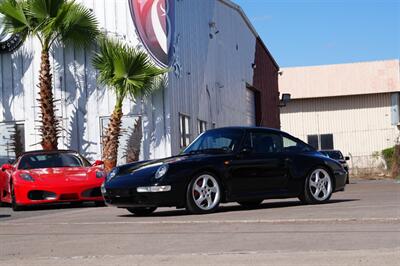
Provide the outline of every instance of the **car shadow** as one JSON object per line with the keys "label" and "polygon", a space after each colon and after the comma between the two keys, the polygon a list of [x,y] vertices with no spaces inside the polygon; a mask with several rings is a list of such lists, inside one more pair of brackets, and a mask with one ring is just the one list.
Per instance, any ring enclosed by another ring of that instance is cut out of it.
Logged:
{"label": "car shadow", "polygon": [[102,206],[97,206],[93,203],[89,202],[84,202],[86,203],[78,204],[65,203],[47,204],[40,205],[26,206],[24,207],[23,211],[36,211],[51,210],[70,209],[89,208],[99,208]]}
{"label": "car shadow", "polygon": [[[308,206],[303,204],[297,200],[292,201],[274,202],[265,202],[254,208],[247,208],[240,205],[223,206],[223,205],[218,208],[214,213],[234,212],[237,211],[250,211],[264,209],[287,208],[291,207],[304,206]],[[178,216],[193,215],[197,215],[188,213],[185,209],[178,209],[180,210],[164,211],[157,211],[150,215],[146,216],[140,216],[143,217],[163,217]],[[323,204],[325,205],[329,205],[347,202],[355,201],[359,201],[361,199],[335,199]],[[117,217],[140,217],[133,214],[127,214],[125,215],[120,215]]]}

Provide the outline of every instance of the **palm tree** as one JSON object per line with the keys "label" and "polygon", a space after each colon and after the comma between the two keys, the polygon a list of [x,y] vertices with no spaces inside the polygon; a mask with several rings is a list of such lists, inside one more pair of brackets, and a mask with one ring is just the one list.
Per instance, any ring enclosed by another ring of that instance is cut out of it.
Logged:
{"label": "palm tree", "polygon": [[95,55],[93,59],[93,66],[99,71],[98,79],[99,83],[103,84],[114,91],[116,98],[116,103],[107,128],[105,137],[103,139],[103,160],[105,164],[105,170],[110,171],[117,163],[117,159],[119,142],[119,138],[121,131],[121,120],[123,115],[122,108],[124,99],[129,96],[134,100],[139,97],[148,96],[153,92],[158,76],[166,72],[167,70],[158,68],[152,64],[148,56],[145,52],[139,51],[119,41],[106,38],[101,38],[100,43],[99,50]]}
{"label": "palm tree", "polygon": [[54,108],[54,99],[52,89],[52,79],[51,68],[49,58],[49,52],[53,44],[61,42],[65,44],[72,44],[78,47],[86,47],[98,36],[98,23],[94,15],[90,10],[72,0],[2,0],[0,3],[0,13],[3,14],[3,24],[6,30],[11,33],[17,33],[23,36],[30,36],[37,37],[41,45],[41,60],[39,78],[39,99],[41,118],[41,124],[40,131],[42,138],[41,143],[43,150],[54,150],[58,148],[59,126],[59,122],[55,115]]}

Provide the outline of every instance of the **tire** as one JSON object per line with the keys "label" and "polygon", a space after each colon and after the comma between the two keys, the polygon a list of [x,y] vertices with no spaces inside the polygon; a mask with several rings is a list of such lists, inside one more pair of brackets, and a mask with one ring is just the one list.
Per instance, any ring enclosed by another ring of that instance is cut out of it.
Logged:
{"label": "tire", "polygon": [[104,201],[95,201],[95,206],[98,207],[105,207],[106,205]]}
{"label": "tire", "polygon": [[247,209],[253,209],[259,207],[260,205],[263,201],[264,200],[255,200],[251,201],[242,201],[238,202],[240,205]]}
{"label": "tire", "polygon": [[326,168],[318,167],[313,169],[307,177],[305,183],[302,194],[299,197],[300,201],[305,204],[318,204],[325,203],[329,200],[332,195],[333,191],[333,183],[332,178],[329,172]]}
{"label": "tire", "polygon": [[197,175],[192,179],[187,188],[186,197],[186,208],[188,212],[195,214],[202,214],[211,213],[218,209],[222,197],[222,187],[218,179],[212,174],[207,172],[202,173]]}
{"label": "tire", "polygon": [[70,206],[73,207],[78,208],[83,206],[83,202],[79,201],[73,201],[75,202],[70,202]]}
{"label": "tire", "polygon": [[153,213],[157,208],[158,207],[137,207],[133,208],[127,208],[128,211],[137,216],[147,216]]}
{"label": "tire", "polygon": [[10,185],[11,191],[11,204],[12,210],[16,212],[18,211],[22,211],[24,208],[20,205],[17,204],[16,200],[15,191],[14,193],[14,188],[13,184]]}

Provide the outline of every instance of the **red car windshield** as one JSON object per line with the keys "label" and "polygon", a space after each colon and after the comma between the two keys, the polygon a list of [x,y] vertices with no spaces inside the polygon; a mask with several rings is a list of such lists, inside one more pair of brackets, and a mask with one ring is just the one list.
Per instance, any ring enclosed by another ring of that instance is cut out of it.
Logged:
{"label": "red car windshield", "polygon": [[89,162],[83,158],[80,157],[74,154],[68,153],[54,153],[50,154],[38,154],[26,155],[21,158],[18,169],[29,170],[29,169],[50,168],[74,167],[85,167],[90,166]]}

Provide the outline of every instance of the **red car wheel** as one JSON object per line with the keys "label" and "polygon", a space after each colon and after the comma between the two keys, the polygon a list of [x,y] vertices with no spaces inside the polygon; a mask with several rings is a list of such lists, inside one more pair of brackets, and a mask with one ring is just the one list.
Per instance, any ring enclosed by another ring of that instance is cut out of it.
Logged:
{"label": "red car wheel", "polygon": [[14,188],[13,184],[10,185],[11,191],[11,206],[14,212],[15,211],[21,211],[23,209],[22,206],[18,205],[16,202],[16,198],[14,190]]}

